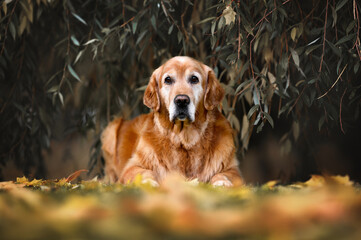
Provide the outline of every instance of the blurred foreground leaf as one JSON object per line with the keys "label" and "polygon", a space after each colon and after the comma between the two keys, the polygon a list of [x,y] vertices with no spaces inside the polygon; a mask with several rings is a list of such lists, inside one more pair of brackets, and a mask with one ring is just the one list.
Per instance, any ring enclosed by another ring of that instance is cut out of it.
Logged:
{"label": "blurred foreground leaf", "polygon": [[277,185],[276,180],[261,186],[245,186],[238,188],[229,188],[215,187],[195,181],[187,182],[173,175],[158,188],[141,184],[140,180],[134,185],[106,184],[99,181],[85,181],[75,184],[67,183],[65,178],[61,180],[30,180],[18,177],[17,182],[0,182],[0,229],[3,239],[45,239],[62,238],[113,239],[117,238],[128,239],[153,239],[166,238],[177,239],[181,238],[204,239],[237,238],[241,237],[260,238],[312,239],[319,238],[336,239],[340,237],[354,239],[361,236],[360,226],[361,222],[361,197],[359,187],[354,185],[347,177],[333,176],[328,177],[314,176],[307,182],[286,186]]}

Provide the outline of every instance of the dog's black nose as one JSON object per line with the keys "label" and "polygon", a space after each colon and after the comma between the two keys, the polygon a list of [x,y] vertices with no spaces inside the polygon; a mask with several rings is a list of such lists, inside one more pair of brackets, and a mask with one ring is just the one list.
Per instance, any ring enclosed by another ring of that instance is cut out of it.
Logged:
{"label": "dog's black nose", "polygon": [[177,95],[174,99],[174,103],[179,107],[187,107],[185,106],[189,105],[190,101],[190,98],[186,95]]}

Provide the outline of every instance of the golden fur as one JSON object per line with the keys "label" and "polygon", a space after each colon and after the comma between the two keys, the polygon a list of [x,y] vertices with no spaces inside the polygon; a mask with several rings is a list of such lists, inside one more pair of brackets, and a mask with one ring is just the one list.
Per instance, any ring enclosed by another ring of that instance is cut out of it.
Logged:
{"label": "golden fur", "polygon": [[[174,172],[182,175],[188,179],[197,179],[202,182],[209,182],[214,185],[222,185],[229,186],[242,184],[242,179],[239,172],[235,155],[235,148],[233,140],[233,130],[228,122],[218,109],[220,103],[224,95],[224,91],[216,78],[212,69],[205,65],[189,57],[174,57],[153,72],[144,95],[144,104],[153,110],[150,114],[142,115],[128,122],[118,117],[107,126],[102,135],[102,149],[106,164],[105,173],[110,182],[127,183],[133,181],[137,174],[141,174],[143,179],[155,185],[159,183],[170,173]],[[177,110],[174,99],[180,94],[188,96],[190,101],[188,108],[188,118],[180,120],[173,112]],[[189,79],[195,75],[200,82],[191,83]],[[172,80],[171,84],[164,82],[168,75]]]}

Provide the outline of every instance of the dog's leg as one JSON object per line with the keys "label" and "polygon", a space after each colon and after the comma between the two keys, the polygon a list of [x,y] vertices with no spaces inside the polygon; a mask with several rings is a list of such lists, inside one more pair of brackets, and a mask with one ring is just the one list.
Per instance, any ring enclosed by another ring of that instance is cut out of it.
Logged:
{"label": "dog's leg", "polygon": [[237,170],[237,167],[234,167],[221,172],[216,174],[211,178],[210,183],[214,186],[226,186],[224,187],[239,186],[243,184],[242,176],[241,178],[238,168]]}

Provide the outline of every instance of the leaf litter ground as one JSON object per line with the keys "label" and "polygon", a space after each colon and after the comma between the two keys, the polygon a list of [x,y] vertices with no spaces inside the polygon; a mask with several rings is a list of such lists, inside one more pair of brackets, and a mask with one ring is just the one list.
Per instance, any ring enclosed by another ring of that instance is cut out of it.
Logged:
{"label": "leaf litter ground", "polygon": [[96,180],[71,183],[80,173],[76,173],[67,178],[56,180],[30,180],[24,177],[18,178],[16,182],[0,182],[0,225],[1,239],[186,239],[237,239],[241,238],[262,239],[361,239],[361,202],[360,187],[351,182],[348,177],[333,176],[329,177],[313,176],[307,182],[284,186],[280,185],[273,181],[261,186],[246,186],[234,188],[215,187],[195,181],[187,182],[175,176],[170,177],[160,187],[156,188],[141,183],[141,179],[137,179],[134,184],[125,186],[120,184],[107,184]]}

